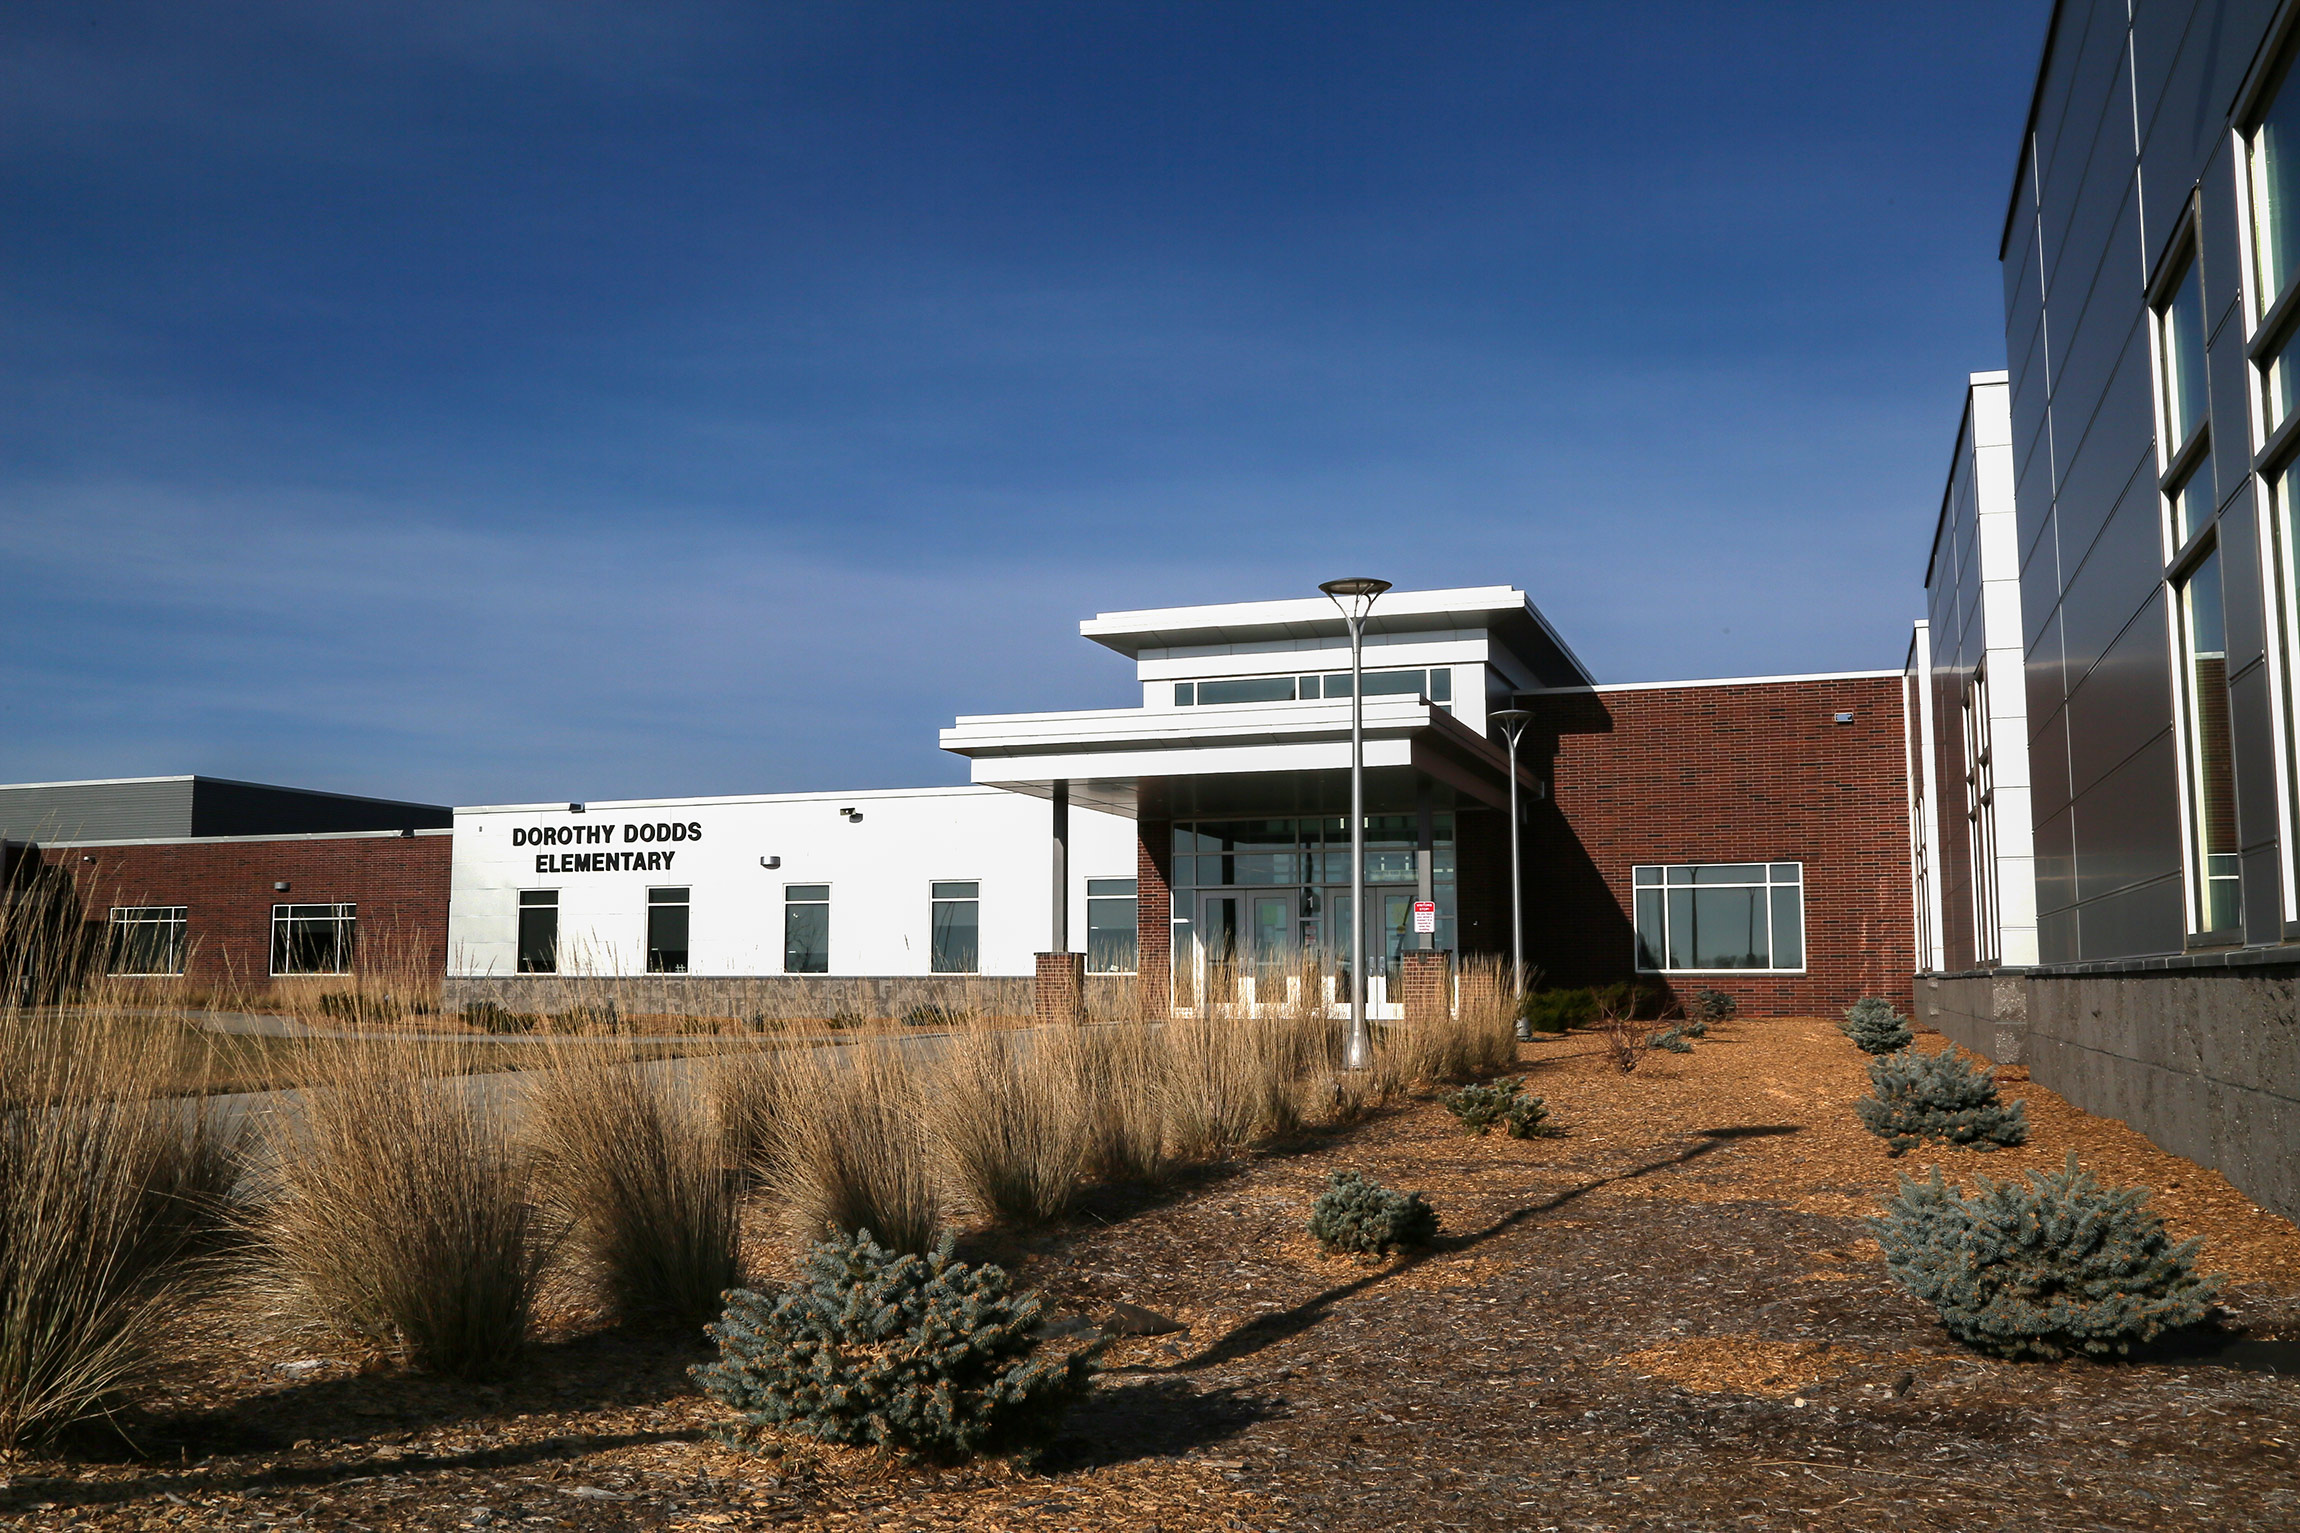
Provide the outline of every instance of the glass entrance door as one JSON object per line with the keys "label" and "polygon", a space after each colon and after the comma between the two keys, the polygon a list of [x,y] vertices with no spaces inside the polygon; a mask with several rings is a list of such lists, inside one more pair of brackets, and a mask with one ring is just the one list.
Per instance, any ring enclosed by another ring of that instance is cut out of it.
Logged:
{"label": "glass entrance door", "polygon": [[1199,895],[1196,920],[1199,991],[1214,1005],[1285,999],[1289,979],[1298,973],[1303,960],[1299,892],[1287,891],[1211,892]]}

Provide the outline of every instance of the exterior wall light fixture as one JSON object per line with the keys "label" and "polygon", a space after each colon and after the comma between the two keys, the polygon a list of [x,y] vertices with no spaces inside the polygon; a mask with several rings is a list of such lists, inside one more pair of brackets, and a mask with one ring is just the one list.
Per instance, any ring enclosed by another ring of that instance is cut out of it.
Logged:
{"label": "exterior wall light fixture", "polygon": [[285,880],[274,881],[273,888],[275,892],[288,892],[290,888],[290,883]]}
{"label": "exterior wall light fixture", "polygon": [[1839,725],[1848,725],[1854,721],[1854,714],[1850,712],[1837,712],[1834,716],[1834,722]]}
{"label": "exterior wall light fixture", "polygon": [[586,804],[579,802],[570,802],[567,810],[571,813],[582,813],[586,812]]}

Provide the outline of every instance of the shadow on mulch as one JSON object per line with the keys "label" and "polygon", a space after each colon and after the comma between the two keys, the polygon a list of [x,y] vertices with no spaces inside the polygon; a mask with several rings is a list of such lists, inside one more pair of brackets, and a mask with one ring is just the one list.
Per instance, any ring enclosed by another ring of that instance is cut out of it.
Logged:
{"label": "shadow on mulch", "polygon": [[1432,1262],[1475,1249],[1525,1221],[1556,1210],[1610,1184],[1631,1180],[1682,1165],[1726,1148],[1738,1140],[1798,1133],[1796,1125],[1741,1125],[1699,1131],[1699,1141],[1678,1153],[1608,1176],[1592,1179],[1499,1217],[1481,1230],[1458,1236],[1443,1236],[1423,1250],[1410,1252],[1392,1264],[1369,1270],[1363,1276],[1327,1289],[1293,1307],[1257,1318],[1232,1330],[1197,1355],[1167,1366],[1139,1365],[1111,1370],[1120,1373],[1181,1374],[1232,1363],[1308,1330],[1322,1321],[1333,1306],[1390,1278]]}
{"label": "shadow on mulch", "polygon": [[[216,1409],[170,1413],[131,1408],[107,1423],[87,1423],[62,1440],[64,1455],[83,1462],[120,1464],[174,1458],[285,1452],[305,1438],[340,1446],[439,1427],[595,1408],[644,1408],[695,1393],[685,1368],[712,1355],[706,1339],[697,1334],[690,1343],[658,1327],[601,1330],[559,1341],[530,1343],[520,1373],[498,1384],[478,1384],[384,1369],[281,1385]],[[605,1438],[579,1440],[605,1446]]]}
{"label": "shadow on mulch", "polygon": [[2201,1327],[2160,1336],[2111,1361],[2133,1366],[2167,1366],[2198,1365],[2238,1371],[2300,1376],[2300,1339],[2262,1339],[2223,1329]]}
{"label": "shadow on mulch", "polygon": [[1182,1379],[1158,1378],[1124,1386],[1091,1389],[1067,1415],[1061,1435],[1038,1464],[1046,1472],[1057,1473],[1109,1467],[1147,1458],[1173,1458],[1226,1441],[1249,1427],[1282,1414],[1279,1404],[1230,1388],[1201,1393]]}
{"label": "shadow on mulch", "polygon": [[[351,1480],[373,1478],[378,1467],[367,1460],[306,1465],[284,1465],[238,1472],[185,1469],[105,1482],[27,1480],[0,1492],[0,1514],[25,1511],[38,1502],[68,1507],[100,1508],[173,1493],[321,1488]],[[461,1469],[498,1470],[584,1457],[602,1451],[668,1442],[699,1442],[706,1434],[699,1429],[654,1432],[558,1436],[509,1446],[440,1454],[405,1453],[387,1466],[392,1474]]]}

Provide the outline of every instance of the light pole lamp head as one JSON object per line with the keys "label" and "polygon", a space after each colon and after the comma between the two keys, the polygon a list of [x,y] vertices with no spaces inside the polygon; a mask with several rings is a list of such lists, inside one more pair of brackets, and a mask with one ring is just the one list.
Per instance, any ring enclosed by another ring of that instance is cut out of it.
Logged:
{"label": "light pole lamp head", "polygon": [[1322,582],[1319,589],[1336,603],[1348,618],[1357,619],[1365,617],[1378,597],[1391,588],[1391,582],[1371,577],[1352,577]]}
{"label": "light pole lamp head", "polygon": [[1502,728],[1507,738],[1514,744],[1532,717],[1530,711],[1519,708],[1492,710],[1488,715],[1489,720]]}

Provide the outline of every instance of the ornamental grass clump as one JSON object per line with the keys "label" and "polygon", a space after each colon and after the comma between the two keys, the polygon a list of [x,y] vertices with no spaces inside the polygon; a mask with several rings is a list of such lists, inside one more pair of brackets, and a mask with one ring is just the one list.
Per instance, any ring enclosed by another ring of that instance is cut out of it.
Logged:
{"label": "ornamental grass clump", "polygon": [[1913,1033],[1906,1019],[1897,1014],[1889,1002],[1879,998],[1867,997],[1858,1001],[1844,1012],[1838,1028],[1859,1048],[1870,1055],[1887,1055],[1907,1048],[1913,1040]]}
{"label": "ornamental grass clump", "polygon": [[718,1310],[720,1293],[741,1281],[736,1178],[720,1127],[701,1098],[648,1068],[573,1045],[561,1045],[535,1077],[527,1114],[539,1195],[569,1235],[582,1277],[611,1312],[621,1320],[656,1320],[682,1326],[696,1324]]}
{"label": "ornamental grass clump", "polygon": [[863,1231],[815,1243],[805,1259],[799,1280],[776,1299],[742,1289],[730,1293],[720,1322],[706,1328],[719,1346],[719,1359],[690,1370],[706,1394],[741,1414],[747,1429],[782,1428],[830,1443],[880,1446],[908,1456],[950,1461],[992,1451],[1033,1456],[1090,1381],[1094,1349],[1057,1356],[1032,1334],[1047,1313],[1047,1301],[1036,1291],[1014,1293],[1003,1268],[954,1262],[947,1234],[928,1256],[890,1253]]}
{"label": "ornamental grass clump", "polygon": [[536,1202],[528,1160],[484,1084],[452,1076],[444,1046],[408,1040],[377,1056],[340,1044],[316,1053],[297,1111],[271,1120],[271,1174],[252,1219],[252,1280],[287,1321],[391,1352],[412,1369],[470,1379],[498,1377],[514,1369],[521,1357],[548,1242]]}
{"label": "ornamental grass clump", "polygon": [[178,1066],[173,1029],[144,1017],[101,1010],[82,1024],[0,1001],[0,1465],[26,1439],[42,1439],[80,1422],[106,1417],[169,1364],[170,1326],[201,1287],[202,1254],[221,1228],[240,1165],[238,1137],[200,1100],[169,1097]]}
{"label": "ornamental grass clump", "polygon": [[1939,1141],[1984,1152],[2026,1143],[2029,1134],[2024,1102],[2001,1103],[1994,1074],[1953,1048],[1930,1054],[1906,1052],[1885,1055],[1870,1062],[1873,1095],[1856,1101],[1853,1109],[1865,1128],[1887,1141],[1888,1153],[1897,1157],[1924,1141]]}
{"label": "ornamental grass clump", "polygon": [[2156,1213],[2145,1207],[2149,1189],[2101,1187],[2071,1153],[2061,1172],[2032,1174],[2021,1184],[1976,1178],[1977,1190],[1968,1198],[1944,1183],[1938,1166],[1927,1183],[1902,1177],[1897,1194],[1869,1224],[1884,1250],[1890,1272],[1914,1295],[1936,1307],[1947,1331],[1960,1342],[2005,1358],[2103,1357],[2124,1353],[2167,1330],[2200,1324],[2211,1315],[2219,1279],[2193,1270],[2199,1240],[2174,1244]]}
{"label": "ornamental grass clump", "polygon": [[1401,1194],[1353,1171],[1338,1171],[1316,1201],[1308,1223],[1308,1232],[1326,1253],[1381,1256],[1397,1248],[1429,1244],[1438,1231],[1439,1218],[1420,1193]]}
{"label": "ornamental grass clump", "polygon": [[1545,1137],[1556,1133],[1542,1098],[1525,1095],[1522,1076],[1485,1083],[1474,1083],[1439,1097],[1441,1104],[1461,1122],[1466,1133],[1483,1137],[1498,1125],[1511,1138]]}

